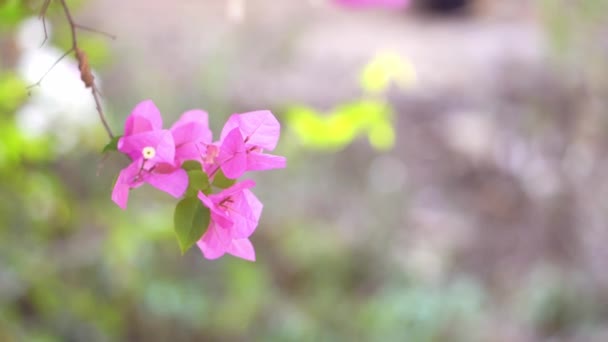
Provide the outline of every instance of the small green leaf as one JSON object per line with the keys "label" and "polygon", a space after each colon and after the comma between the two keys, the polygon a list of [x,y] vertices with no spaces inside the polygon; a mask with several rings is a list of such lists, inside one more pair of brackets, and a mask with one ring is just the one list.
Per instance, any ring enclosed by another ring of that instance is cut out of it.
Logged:
{"label": "small green leaf", "polygon": [[182,165],[182,168],[187,171],[200,170],[202,170],[201,164],[199,162],[192,160],[187,160],[189,161],[185,161]]}
{"label": "small green leaf", "polygon": [[213,180],[213,181],[212,185],[219,188],[224,189],[228,188],[235,184],[237,180],[233,179],[230,179],[225,176],[221,169],[216,173],[216,174]]}
{"label": "small green leaf", "polygon": [[208,190],[210,186],[208,176],[206,173],[199,169],[200,170],[192,170],[187,172],[189,179],[188,190],[187,188],[186,195],[188,197],[196,197],[199,190],[204,192]]}
{"label": "small green leaf", "polygon": [[210,222],[210,212],[208,208],[203,206],[201,202],[195,197],[186,197],[177,204],[174,214],[174,228],[182,254],[183,254],[199,240],[205,232]]}
{"label": "small green leaf", "polygon": [[102,153],[104,153],[112,151],[117,151],[117,146],[118,140],[123,136],[117,136],[113,138],[112,138],[108,144],[103,148]]}

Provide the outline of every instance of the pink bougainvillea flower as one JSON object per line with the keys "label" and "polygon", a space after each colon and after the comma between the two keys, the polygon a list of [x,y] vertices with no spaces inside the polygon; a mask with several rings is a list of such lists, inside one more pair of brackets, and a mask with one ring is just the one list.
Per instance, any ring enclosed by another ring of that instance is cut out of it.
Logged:
{"label": "pink bougainvillea flower", "polygon": [[253,247],[248,239],[257,227],[263,207],[261,203],[249,189],[256,185],[253,180],[246,180],[216,194],[209,195],[199,192],[198,196],[202,203],[211,210],[211,218],[209,226],[203,237],[199,240],[198,245],[205,257],[209,259],[215,259],[227,253],[249,260],[255,260],[255,253]]}
{"label": "pink bougainvillea flower", "polygon": [[266,170],[286,167],[286,161],[285,157],[262,153],[265,150],[273,150],[277,145],[280,134],[280,124],[271,112],[264,110],[232,115],[223,128],[220,139],[220,149],[216,161],[220,166],[225,175],[229,178],[235,179],[240,177],[244,172],[252,170]]}
{"label": "pink bougainvillea flower", "polygon": [[211,213],[211,220],[215,222],[220,227],[228,230],[231,238],[236,239],[249,237],[253,232],[257,226],[262,211],[263,205],[249,189],[255,186],[254,180],[245,180],[219,192],[208,196],[199,191],[198,197],[204,205],[210,209]]}
{"label": "pink bougainvillea flower", "polygon": [[162,121],[160,113],[152,101],[146,100],[137,105],[131,114],[127,117],[125,125],[125,135],[119,139],[117,146],[119,151],[129,156],[133,162],[120,172],[112,194],[113,201],[122,208],[126,208],[129,190],[140,186],[145,182],[175,197],[180,197],[186,190],[188,183],[188,177],[186,172],[175,165],[175,143],[171,132],[162,128]]}
{"label": "pink bougainvillea flower", "polygon": [[191,110],[182,114],[179,120],[171,127],[171,131],[175,144],[175,157],[176,165],[181,165],[181,163],[187,160],[199,160],[205,158],[207,147],[212,142],[212,134],[208,124],[208,114],[201,110]]}
{"label": "pink bougainvillea flower", "polygon": [[238,239],[232,239],[228,237],[224,237],[220,235],[225,230],[222,228],[218,228],[216,223],[211,222],[208,229],[201,239],[197,243],[197,245],[203,254],[204,257],[211,260],[219,258],[227,253],[240,258],[251,261],[255,261],[255,251],[251,242],[248,238]]}
{"label": "pink bougainvillea flower", "polygon": [[162,129],[162,120],[160,112],[153,102],[150,100],[144,100],[138,104],[127,118],[125,124],[125,132],[124,136],[128,136],[139,133],[149,131],[158,130]]}
{"label": "pink bougainvillea flower", "polygon": [[399,9],[404,8],[410,4],[410,0],[334,0],[335,3],[344,7],[361,8],[379,7],[393,9]]}

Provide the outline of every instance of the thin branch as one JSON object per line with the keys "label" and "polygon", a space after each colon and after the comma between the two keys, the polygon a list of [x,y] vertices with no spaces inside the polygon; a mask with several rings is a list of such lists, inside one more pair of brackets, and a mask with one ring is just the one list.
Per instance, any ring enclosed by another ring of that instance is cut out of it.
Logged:
{"label": "thin branch", "polygon": [[110,39],[115,40],[116,38],[116,36],[107,32],[103,31],[93,28],[79,24],[75,24],[74,26],[79,29],[86,31],[87,31],[105,36]]}
{"label": "thin branch", "polygon": [[[114,136],[104,114],[101,104],[99,91],[96,84],[88,62],[88,58],[85,52],[81,50],[78,44],[77,34],[77,30],[80,29],[93,32],[107,36],[112,39],[116,39],[113,35],[84,26],[76,23],[65,0],[57,0],[61,5],[70,28],[72,45],[70,49],[60,57],[42,77],[39,81],[29,87],[39,86],[42,81],[53,68],[64,58],[71,53],[74,52],[78,65],[82,81],[86,88],[90,88],[93,97],[95,101],[97,111],[100,119],[111,140]],[[45,19],[51,0],[44,0],[40,14],[40,18],[42,19],[45,33],[45,38],[42,44],[48,40]]]}
{"label": "thin branch", "polygon": [[55,61],[37,82],[33,84],[28,86],[27,89],[29,89],[40,85],[43,79],[53,70],[56,65],[60,62],[67,56],[74,51],[72,47],[71,49],[65,52],[60,58]]}
{"label": "thin branch", "polygon": [[43,4],[40,12],[39,17],[42,20],[44,32],[44,39],[41,44],[40,46],[43,46],[48,39],[48,35],[46,23],[46,13],[50,4],[51,0],[45,0]]}
{"label": "thin branch", "polygon": [[65,0],[59,0],[64,10],[64,12],[70,26],[72,41],[73,48],[76,49],[77,45],[77,35],[75,26],[76,24],[74,21],[68,6]]}
{"label": "thin branch", "polygon": [[99,93],[95,84],[92,88],[92,94],[95,101],[97,111],[98,111],[100,119],[110,138],[111,139],[115,138],[114,137],[114,136],[107,121],[106,120],[105,115],[103,115]]}

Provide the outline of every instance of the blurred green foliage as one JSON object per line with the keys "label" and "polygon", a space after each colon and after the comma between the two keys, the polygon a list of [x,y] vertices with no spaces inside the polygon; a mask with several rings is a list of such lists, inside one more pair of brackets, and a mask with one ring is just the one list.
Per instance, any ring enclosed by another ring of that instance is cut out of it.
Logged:
{"label": "blurred green foliage", "polygon": [[306,148],[336,152],[351,144],[353,140],[362,135],[366,135],[372,147],[381,151],[390,149],[394,146],[396,137],[394,126],[394,112],[385,95],[393,83],[404,89],[410,88],[416,81],[415,69],[412,64],[397,55],[389,53],[380,53],[363,68],[360,77],[360,85],[364,92],[362,99],[339,105],[329,113],[320,113],[314,109],[303,105],[293,106],[287,109],[286,113],[288,125],[302,146]]}
{"label": "blurred green foliage", "polygon": [[393,83],[404,89],[408,89],[414,85],[416,81],[416,72],[414,66],[408,61],[396,54],[385,52],[380,53],[365,66],[360,76],[360,83],[362,88],[369,93],[381,93],[386,92]]}
{"label": "blurred green foliage", "polygon": [[390,149],[394,143],[395,135],[391,120],[393,114],[391,109],[385,102],[376,100],[362,100],[339,106],[331,112],[325,115],[308,107],[300,106],[294,106],[287,111],[287,119],[290,127],[295,133],[303,146],[310,148],[334,152],[347,146],[357,137],[362,134],[367,135],[373,147],[380,149]]}
{"label": "blurred green foliage", "polygon": [[[91,32],[81,30],[78,33],[78,44],[81,50],[86,52],[90,65],[96,68],[100,68],[110,62],[110,54],[108,42],[113,38],[108,37],[101,33]],[[70,49],[72,45],[71,37],[68,25],[62,25],[56,29],[53,37],[53,41],[61,50],[66,51]]]}
{"label": "blurred green foliage", "polygon": [[25,2],[20,0],[2,0],[0,3],[0,30],[5,30],[14,26],[19,23],[22,19],[28,12],[25,7]]}
{"label": "blurred green foliage", "polygon": [[542,0],[540,4],[541,13],[545,21],[552,44],[559,52],[558,56],[571,56],[571,52],[583,52],[581,51],[572,51],[572,47],[576,46],[585,45],[598,42],[596,39],[598,34],[603,35],[606,22],[606,14],[608,10],[608,1],[602,0],[591,0],[580,2],[574,2],[550,0]]}
{"label": "blurred green foliage", "polygon": [[4,113],[11,113],[23,103],[27,95],[27,90],[25,85],[22,80],[11,72],[3,72],[0,76],[0,110]]}
{"label": "blurred green foliage", "polygon": [[12,168],[16,168],[29,161],[43,160],[51,160],[53,156],[52,150],[49,146],[49,141],[46,137],[32,138],[27,136],[17,128],[14,116],[14,112],[27,98],[27,91],[25,83],[11,72],[4,71],[0,69],[0,134],[2,134],[2,139],[0,139],[0,171],[5,175],[11,173]]}

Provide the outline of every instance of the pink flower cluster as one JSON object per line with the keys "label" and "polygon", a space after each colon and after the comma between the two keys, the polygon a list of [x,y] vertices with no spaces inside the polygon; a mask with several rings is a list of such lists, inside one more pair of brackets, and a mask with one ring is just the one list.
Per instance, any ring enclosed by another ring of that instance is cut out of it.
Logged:
{"label": "pink flower cluster", "polygon": [[[219,141],[213,142],[207,113],[201,110],[186,111],[169,129],[163,129],[160,111],[150,99],[138,104],[126,119],[124,135],[118,140],[117,149],[129,157],[132,162],[120,172],[112,193],[112,199],[119,207],[126,209],[130,190],[146,183],[176,198],[184,196],[189,184],[188,174],[181,166],[186,161],[197,161],[211,181],[220,169],[228,179],[237,179],[247,171],[286,168],[285,157],[264,153],[265,150],[272,150],[276,147],[280,133],[280,124],[270,111],[258,111],[231,115],[223,128]],[[227,253],[248,260],[255,260],[255,252],[249,238],[257,227],[263,205],[249,189],[255,186],[255,181],[245,180],[213,194],[208,195],[198,190],[198,198],[210,211],[210,222],[206,231],[197,243],[204,256],[209,259],[216,259]]]}

